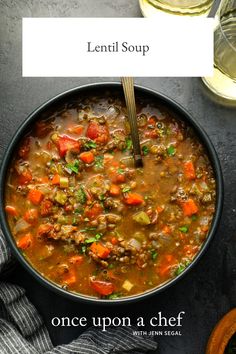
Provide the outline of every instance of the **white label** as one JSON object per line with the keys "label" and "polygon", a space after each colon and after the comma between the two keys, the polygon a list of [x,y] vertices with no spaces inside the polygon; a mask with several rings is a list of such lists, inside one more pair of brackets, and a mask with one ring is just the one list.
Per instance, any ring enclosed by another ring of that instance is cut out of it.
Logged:
{"label": "white label", "polygon": [[124,18],[23,18],[23,77],[60,77],[129,76],[144,77],[153,76],[159,77],[190,76],[211,76],[213,72],[213,19],[207,18],[187,18],[172,15],[170,19]]}

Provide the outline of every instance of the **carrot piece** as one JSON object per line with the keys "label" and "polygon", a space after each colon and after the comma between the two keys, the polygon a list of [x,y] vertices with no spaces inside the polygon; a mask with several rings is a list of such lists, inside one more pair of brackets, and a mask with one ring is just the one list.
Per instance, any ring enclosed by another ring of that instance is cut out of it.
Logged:
{"label": "carrot piece", "polygon": [[192,180],[196,178],[196,174],[194,165],[192,161],[188,161],[184,163],[184,174],[187,179]]}
{"label": "carrot piece", "polygon": [[177,260],[174,256],[170,254],[165,254],[167,255],[164,255],[157,267],[157,272],[161,277],[165,277],[169,275],[171,270],[173,266],[177,264]]}
{"label": "carrot piece", "polygon": [[32,236],[32,234],[31,233],[27,233],[26,235],[22,237],[17,241],[17,245],[19,249],[25,250],[31,246],[33,241]]}
{"label": "carrot piece", "polygon": [[36,209],[30,209],[28,210],[27,210],[24,216],[24,218],[28,223],[33,224],[36,222],[37,222],[38,218],[38,210]]}
{"label": "carrot piece", "polygon": [[125,198],[124,201],[126,204],[131,205],[138,205],[143,203],[144,201],[143,197],[141,197],[143,196],[137,193],[128,193]]}
{"label": "carrot piece", "polygon": [[183,211],[184,215],[187,216],[191,216],[197,213],[199,209],[194,200],[190,198],[190,199],[187,200],[181,203],[181,204]]}
{"label": "carrot piece", "polygon": [[60,175],[59,174],[55,174],[52,179],[52,184],[55,185],[59,185],[60,183]]}
{"label": "carrot piece", "polygon": [[18,214],[18,213],[15,207],[13,206],[8,205],[5,207],[5,211],[8,212],[6,213],[12,216],[17,216]]}
{"label": "carrot piece", "polygon": [[109,249],[102,244],[103,243],[98,242],[94,242],[94,244],[93,242],[90,248],[92,252],[100,258],[105,259],[109,256],[110,252],[110,249]]}
{"label": "carrot piece", "polygon": [[159,207],[158,205],[156,209],[158,213],[160,213],[164,211],[164,208],[160,206]]}
{"label": "carrot piece", "polygon": [[92,278],[90,278],[90,284],[93,290],[94,290],[100,294],[106,296],[112,294],[115,289],[113,283],[105,281],[96,280]]}
{"label": "carrot piece", "polygon": [[119,186],[114,184],[113,183],[110,187],[110,188],[109,192],[111,196],[118,196],[120,194],[121,190]]}
{"label": "carrot piece", "polygon": [[93,162],[94,160],[94,154],[90,151],[86,151],[88,152],[84,152],[79,155],[80,158],[84,163],[89,164]]}
{"label": "carrot piece", "polygon": [[163,233],[167,235],[170,234],[171,234],[171,228],[167,225],[165,225],[162,230]]}
{"label": "carrot piece", "polygon": [[38,181],[43,184],[45,183],[45,184],[49,182],[49,178],[46,176],[39,178],[39,180]]}
{"label": "carrot piece", "polygon": [[76,283],[77,279],[76,273],[74,269],[71,269],[67,275],[66,273],[66,277],[65,275],[63,283],[67,285],[72,285]]}
{"label": "carrot piece", "polygon": [[28,200],[30,200],[33,204],[38,205],[42,200],[44,196],[42,192],[41,191],[36,189],[33,189],[29,191],[28,196]]}
{"label": "carrot piece", "polygon": [[83,263],[84,259],[84,257],[79,255],[75,255],[71,257],[70,257],[69,261],[71,264],[80,265]]}
{"label": "carrot piece", "polygon": [[81,135],[83,131],[83,126],[81,125],[74,125],[76,126],[69,127],[68,130],[69,133],[75,133],[73,134]]}

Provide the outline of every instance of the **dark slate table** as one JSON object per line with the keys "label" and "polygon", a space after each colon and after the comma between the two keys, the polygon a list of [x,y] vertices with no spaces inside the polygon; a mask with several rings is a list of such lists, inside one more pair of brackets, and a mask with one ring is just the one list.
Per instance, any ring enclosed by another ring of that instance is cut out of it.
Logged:
{"label": "dark slate table", "polygon": [[[236,240],[236,204],[235,192],[236,182],[236,108],[224,106],[211,96],[198,78],[138,78],[136,83],[155,89],[171,97],[188,109],[205,129],[209,135],[218,153],[222,165],[225,183],[225,198],[223,216],[217,233],[207,252],[194,269],[183,279],[174,286],[159,295],[138,303],[126,306],[108,307],[100,307],[71,302],[54,294],[39,284],[19,265],[10,280],[25,287],[27,291],[28,296],[42,314],[48,326],[52,338],[55,344],[68,342],[77,336],[82,330],[77,328],[53,328],[50,324],[52,317],[59,316],[84,316],[89,319],[93,316],[129,316],[134,319],[142,315],[146,319],[156,315],[160,310],[164,316],[176,316],[181,310],[186,312],[182,329],[182,336],[162,337],[155,338],[160,344],[158,354],[202,354],[212,328],[225,312],[236,305],[236,293],[233,289],[232,277],[235,278],[236,262],[234,257]],[[1,77],[0,86],[0,152],[2,156],[7,145],[18,126],[33,109],[49,98],[65,90],[82,84],[99,81],[107,81],[107,79],[94,78],[21,78],[21,18],[32,16],[37,17],[58,16],[65,17],[106,16],[110,17],[121,16],[131,17],[140,16],[137,0],[121,0],[117,1],[105,0],[37,0],[0,0],[0,43],[0,73]]]}

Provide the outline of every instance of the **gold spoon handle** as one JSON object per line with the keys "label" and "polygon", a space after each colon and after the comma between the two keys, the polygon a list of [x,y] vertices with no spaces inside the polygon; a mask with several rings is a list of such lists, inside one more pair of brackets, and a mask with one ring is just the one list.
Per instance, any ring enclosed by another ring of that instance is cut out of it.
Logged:
{"label": "gold spoon handle", "polygon": [[130,126],[131,131],[131,135],[133,146],[134,161],[135,167],[142,167],[143,163],[141,154],[141,150],[139,136],[137,122],[137,117],[135,100],[134,87],[134,83],[133,78],[129,77],[122,77],[121,80],[123,87],[126,104],[127,108],[128,118]]}

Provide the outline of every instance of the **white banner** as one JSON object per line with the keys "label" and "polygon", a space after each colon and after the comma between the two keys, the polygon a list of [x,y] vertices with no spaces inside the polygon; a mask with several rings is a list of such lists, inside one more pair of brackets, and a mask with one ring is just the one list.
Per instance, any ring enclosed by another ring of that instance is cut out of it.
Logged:
{"label": "white banner", "polygon": [[170,19],[124,18],[23,18],[23,46],[22,50],[23,58],[22,69],[24,77],[64,77],[127,76],[145,77],[152,76],[157,77],[192,76],[211,76],[213,72],[213,19],[207,18],[189,18],[170,16]]}

